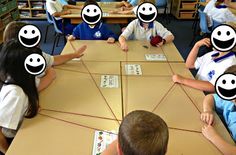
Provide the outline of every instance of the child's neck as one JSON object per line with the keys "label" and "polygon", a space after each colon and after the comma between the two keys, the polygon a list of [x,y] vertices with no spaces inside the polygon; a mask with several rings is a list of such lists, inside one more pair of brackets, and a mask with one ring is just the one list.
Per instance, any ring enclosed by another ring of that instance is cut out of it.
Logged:
{"label": "child's neck", "polygon": [[147,23],[143,23],[143,27],[146,31],[149,27],[149,24]]}
{"label": "child's neck", "polygon": [[89,25],[90,28],[94,28],[96,26],[94,25]]}

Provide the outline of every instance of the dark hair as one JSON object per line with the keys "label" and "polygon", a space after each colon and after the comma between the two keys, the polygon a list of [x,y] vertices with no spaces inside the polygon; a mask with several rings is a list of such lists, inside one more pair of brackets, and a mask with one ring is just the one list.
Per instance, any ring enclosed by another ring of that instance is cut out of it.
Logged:
{"label": "dark hair", "polygon": [[[25,116],[28,118],[32,118],[33,117],[37,114],[38,108],[38,102],[39,98],[38,97],[38,93],[35,82],[35,76],[34,76],[30,74],[26,71],[24,66],[24,62],[27,56],[33,53],[38,53],[39,55],[39,50],[38,48],[34,48],[28,49],[22,46],[18,41],[14,40],[11,40],[4,43],[0,53],[0,79],[2,83],[7,84],[13,84],[17,85],[21,87],[28,98],[28,108],[27,112]],[[10,76],[10,80],[8,80],[9,78]]]}
{"label": "dark hair", "polygon": [[16,21],[12,21],[14,22],[10,22],[6,27],[3,33],[3,42],[4,42],[14,39],[18,39],[18,34],[21,28],[27,24],[24,22]]}
{"label": "dark hair", "polygon": [[163,155],[166,153],[167,149],[168,142],[169,136],[168,128],[166,124],[159,116],[147,111],[138,110],[130,113],[124,118],[121,124],[119,129],[118,140],[119,145],[121,150],[124,155]]}
{"label": "dark hair", "polygon": [[90,5],[91,4],[99,6],[97,2],[95,1],[97,0],[86,0],[84,4],[84,6]]}
{"label": "dark hair", "polygon": [[231,65],[233,66],[228,67],[225,71],[224,73],[228,73],[235,74],[236,76],[236,65]]}

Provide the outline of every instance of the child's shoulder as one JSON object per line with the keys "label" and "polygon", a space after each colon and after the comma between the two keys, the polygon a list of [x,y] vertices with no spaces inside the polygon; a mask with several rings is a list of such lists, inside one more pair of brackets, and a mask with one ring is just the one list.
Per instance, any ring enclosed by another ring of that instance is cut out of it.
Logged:
{"label": "child's shoulder", "polygon": [[3,85],[1,89],[1,95],[6,96],[6,95],[19,96],[25,95],[24,91],[23,90],[20,86],[12,84],[6,84],[8,85]]}

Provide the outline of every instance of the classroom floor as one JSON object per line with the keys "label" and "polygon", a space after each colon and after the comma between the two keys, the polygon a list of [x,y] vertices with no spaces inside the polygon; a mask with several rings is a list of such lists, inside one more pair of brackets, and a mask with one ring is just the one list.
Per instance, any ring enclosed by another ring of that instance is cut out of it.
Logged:
{"label": "classroom floor", "polygon": [[[168,24],[166,24],[165,20],[164,22],[162,17],[160,17],[159,20],[164,26],[174,34],[175,38],[174,42],[176,46],[180,52],[183,58],[186,60],[188,54],[191,49],[191,48],[189,45],[192,39],[193,35],[192,25],[193,21],[183,20],[177,20],[172,18],[170,23]],[[44,41],[41,41],[41,47],[45,52],[49,53],[51,52],[54,39],[54,29],[52,25],[49,29],[48,33],[47,42],[45,43],[42,42]],[[47,21],[43,21],[29,20],[31,21],[26,21],[28,22],[37,25],[40,29],[42,33],[43,36],[42,40],[44,40],[45,30],[46,32]],[[64,46],[63,40],[61,37],[60,41],[59,46],[55,48],[55,54],[60,54]],[[119,25],[110,25],[110,27],[114,32],[119,34],[120,33],[120,29]]]}

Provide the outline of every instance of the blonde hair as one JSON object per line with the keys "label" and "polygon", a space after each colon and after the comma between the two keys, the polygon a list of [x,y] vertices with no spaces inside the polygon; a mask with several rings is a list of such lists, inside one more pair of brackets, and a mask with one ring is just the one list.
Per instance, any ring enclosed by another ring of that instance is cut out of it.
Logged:
{"label": "blonde hair", "polygon": [[26,25],[27,23],[19,21],[12,21],[14,22],[10,22],[6,27],[3,33],[3,42],[5,42],[13,39],[17,39],[18,37],[18,33],[22,27]]}

